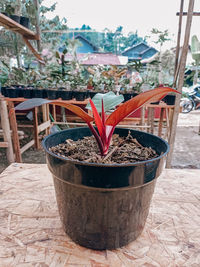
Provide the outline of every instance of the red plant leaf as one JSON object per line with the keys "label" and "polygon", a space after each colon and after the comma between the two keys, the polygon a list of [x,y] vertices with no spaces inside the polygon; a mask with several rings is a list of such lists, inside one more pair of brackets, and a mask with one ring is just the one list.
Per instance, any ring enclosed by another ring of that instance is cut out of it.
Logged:
{"label": "red plant leaf", "polygon": [[94,121],[94,118],[91,116],[78,106],[77,105],[65,103],[65,101],[61,101],[58,100],[54,101],[51,103],[54,104],[64,107],[72,112],[84,120],[86,123]]}
{"label": "red plant leaf", "polygon": [[153,102],[161,100],[167,94],[172,92],[179,93],[177,90],[167,87],[160,87],[141,93],[123,104],[116,109],[112,114],[110,114],[106,121],[106,125],[110,125],[114,127],[126,117],[141,107],[145,104],[153,101]]}
{"label": "red plant leaf", "polygon": [[89,99],[93,114],[95,122],[96,125],[100,136],[102,137],[103,133],[103,124],[100,116],[92,100],[90,99]]}

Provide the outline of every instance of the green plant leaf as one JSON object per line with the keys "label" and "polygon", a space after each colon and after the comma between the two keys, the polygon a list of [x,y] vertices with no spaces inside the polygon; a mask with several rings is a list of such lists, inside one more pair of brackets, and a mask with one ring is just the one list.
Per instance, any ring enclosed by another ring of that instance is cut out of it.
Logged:
{"label": "green plant leaf", "polygon": [[[124,98],[123,95],[118,95],[118,96],[113,92],[111,91],[105,94],[97,93],[92,99],[93,102],[98,112],[100,113],[102,109],[102,100],[103,98],[104,110],[106,112],[114,108],[122,102],[123,102]],[[89,104],[87,104],[86,108],[90,110],[91,110],[91,105]]]}
{"label": "green plant leaf", "polygon": [[200,60],[200,43],[196,35],[194,35],[193,37],[192,35],[191,45],[191,49],[192,57],[196,62],[196,64],[199,64]]}
{"label": "green plant leaf", "polygon": [[56,58],[59,59],[60,59],[60,56],[57,50],[56,53]]}

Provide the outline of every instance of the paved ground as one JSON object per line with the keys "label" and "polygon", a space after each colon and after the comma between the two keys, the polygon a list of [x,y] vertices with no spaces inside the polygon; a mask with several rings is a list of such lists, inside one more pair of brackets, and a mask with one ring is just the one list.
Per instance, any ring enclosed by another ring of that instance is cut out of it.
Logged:
{"label": "paved ground", "polygon": [[[180,113],[179,116],[175,144],[172,162],[172,168],[196,168],[200,169],[200,136],[198,133],[199,129],[200,115],[200,110],[196,110],[198,111],[193,111],[187,114]],[[23,153],[23,163],[45,163],[45,158],[44,151],[42,150],[37,151],[32,148]],[[0,149],[0,172],[5,169],[8,165],[5,155],[5,149]]]}
{"label": "paved ground", "polygon": [[180,113],[179,115],[177,131],[173,156],[172,163],[172,167],[179,168],[196,168],[200,169],[200,137],[199,132],[200,114],[200,110],[196,110],[191,112],[187,114],[184,114]]}

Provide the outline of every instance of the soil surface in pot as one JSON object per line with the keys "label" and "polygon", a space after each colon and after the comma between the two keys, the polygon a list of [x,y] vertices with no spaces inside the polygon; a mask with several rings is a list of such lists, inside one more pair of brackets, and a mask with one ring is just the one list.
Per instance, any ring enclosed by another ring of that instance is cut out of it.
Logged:
{"label": "soil surface in pot", "polygon": [[81,161],[93,163],[116,164],[114,163],[122,164],[131,163],[148,160],[154,158],[158,156],[156,152],[150,147],[144,147],[134,138],[130,134],[126,137],[120,137],[116,134],[113,134],[112,141],[108,153],[105,157],[101,157],[99,151],[95,138],[93,136],[85,137],[84,139],[80,139],[76,141],[70,140],[72,139],[67,139],[65,142],[58,145],[50,148],[50,151],[57,155],[73,160]]}

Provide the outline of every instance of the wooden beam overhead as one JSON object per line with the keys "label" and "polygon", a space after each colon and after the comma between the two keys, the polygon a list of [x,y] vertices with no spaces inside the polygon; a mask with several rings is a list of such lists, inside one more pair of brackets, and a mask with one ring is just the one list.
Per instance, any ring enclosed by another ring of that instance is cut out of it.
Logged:
{"label": "wooden beam overhead", "polygon": [[[193,16],[200,16],[200,12],[193,12]],[[182,12],[184,13],[181,15],[186,16],[188,15],[188,12]],[[180,14],[182,13],[178,12],[177,11],[176,16],[180,16]]]}
{"label": "wooden beam overhead", "polygon": [[32,31],[18,23],[11,19],[7,16],[6,16],[1,13],[0,14],[0,25],[1,25],[5,28],[14,32],[18,33],[22,35],[26,38],[32,40],[38,40],[39,36]]}

